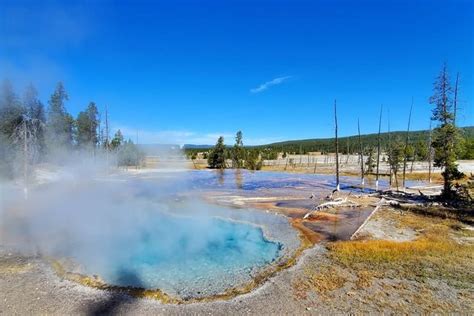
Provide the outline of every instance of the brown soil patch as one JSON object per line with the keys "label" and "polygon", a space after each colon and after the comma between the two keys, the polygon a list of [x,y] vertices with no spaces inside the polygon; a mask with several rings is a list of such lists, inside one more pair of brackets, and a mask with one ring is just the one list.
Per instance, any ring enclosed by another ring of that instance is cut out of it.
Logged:
{"label": "brown soil patch", "polygon": [[322,236],[318,233],[317,233],[303,225],[303,220],[301,219],[295,218],[291,220],[291,222],[292,226],[300,231],[303,236],[307,238],[313,245],[321,241],[322,240]]}

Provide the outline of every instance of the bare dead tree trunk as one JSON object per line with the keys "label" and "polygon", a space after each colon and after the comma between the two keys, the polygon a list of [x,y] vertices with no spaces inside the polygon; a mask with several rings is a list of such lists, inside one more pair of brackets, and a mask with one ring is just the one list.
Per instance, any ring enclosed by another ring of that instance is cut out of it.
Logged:
{"label": "bare dead tree trunk", "polygon": [[408,153],[407,152],[409,141],[409,135],[411,119],[413,104],[413,96],[412,98],[412,102],[410,108],[408,123],[406,135],[405,144],[403,168],[402,183],[404,189],[405,187],[406,171],[407,161],[407,157]]}
{"label": "bare dead tree trunk", "polygon": [[23,127],[24,149],[24,164],[23,168],[24,176],[24,196],[25,200],[28,199],[28,149],[27,130],[27,124],[25,119],[23,119]]}
{"label": "bare dead tree trunk", "polygon": [[[136,168],[138,171],[139,164],[139,160],[138,145],[138,129],[136,132],[136,144],[137,148],[136,152],[137,150],[136,159],[137,159],[136,164]],[[224,159],[224,163],[225,165],[225,161]]]}
{"label": "bare dead tree trunk", "polygon": [[361,171],[361,183],[362,187],[363,187],[365,183],[364,172],[364,166],[363,151],[361,139],[360,128],[360,123],[358,118],[358,136],[359,148],[359,152]]}
{"label": "bare dead tree trunk", "polygon": [[[390,112],[388,109],[388,144],[389,160],[392,155],[391,138],[390,120]],[[391,188],[392,184],[392,167],[389,161],[389,185]]]}
{"label": "bare dead tree trunk", "polygon": [[428,158],[429,168],[428,172],[429,182],[430,184],[432,181],[431,172],[432,174],[432,121],[430,120],[429,130],[428,149]]}
{"label": "bare dead tree trunk", "polygon": [[380,112],[379,120],[378,139],[378,143],[377,148],[378,146],[377,154],[376,173],[376,190],[378,190],[379,180],[379,168],[380,160],[381,142],[380,138],[381,130],[381,125],[382,115],[383,105],[381,105]]}
{"label": "bare dead tree trunk", "polygon": [[458,91],[459,75],[459,71],[456,76],[455,86],[454,93],[454,100],[453,104],[454,108],[453,107],[454,113],[453,124],[455,127],[456,123],[457,108],[458,96]]}
{"label": "bare dead tree trunk", "polygon": [[334,106],[335,126],[335,140],[336,160],[336,190],[338,191],[340,190],[339,173],[339,153],[338,134],[338,127],[337,114],[337,110],[336,99],[334,102]]}
{"label": "bare dead tree trunk", "polygon": [[109,165],[109,132],[108,113],[108,109],[106,104],[105,109],[105,127],[106,131],[105,140],[106,161],[106,171],[108,175]]}

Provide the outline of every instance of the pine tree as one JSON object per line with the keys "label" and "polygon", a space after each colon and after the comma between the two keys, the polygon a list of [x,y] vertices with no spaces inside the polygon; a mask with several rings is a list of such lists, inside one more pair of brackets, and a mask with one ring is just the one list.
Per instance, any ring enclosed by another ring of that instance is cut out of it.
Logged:
{"label": "pine tree", "polygon": [[435,151],[434,162],[434,166],[444,168],[442,174],[444,179],[443,196],[448,199],[453,197],[452,182],[463,177],[463,174],[457,169],[456,158],[456,150],[459,140],[459,133],[454,124],[454,118],[452,98],[452,89],[450,83],[446,64],[444,64],[441,71],[434,84],[433,95],[428,101],[434,106],[432,113],[432,120],[436,121],[440,124],[434,129],[432,145]]}
{"label": "pine tree", "polygon": [[122,143],[118,149],[117,154],[118,166],[139,166],[144,158],[144,153],[139,150],[138,146],[129,139],[129,140]]}
{"label": "pine tree", "polygon": [[73,136],[74,120],[71,115],[66,112],[65,103],[68,99],[68,96],[62,83],[63,82],[59,82],[56,87],[56,88],[49,101],[47,124],[47,144],[50,150],[54,150],[59,148],[68,149],[73,145]]}
{"label": "pine tree", "polygon": [[98,129],[99,123],[98,114],[98,110],[94,102],[90,102],[86,110],[79,113],[76,121],[77,127],[77,143],[79,147],[85,148],[92,149],[96,148],[98,141]]}
{"label": "pine tree", "polygon": [[242,132],[238,131],[235,138],[236,141],[234,146],[232,150],[232,164],[234,168],[241,168],[243,165],[244,151],[242,138],[243,138]]}
{"label": "pine tree", "polygon": [[22,125],[26,112],[20,101],[15,93],[11,81],[5,80],[0,88],[0,176],[5,177],[14,177],[15,163],[18,152],[17,144],[14,144],[14,138],[18,127]]}
{"label": "pine tree", "polygon": [[375,165],[375,161],[374,154],[375,156],[375,151],[373,147],[370,147],[367,149],[367,153],[368,157],[366,163],[367,168],[366,170],[367,174],[372,173],[376,164]]}
{"label": "pine tree", "polygon": [[112,140],[111,141],[110,148],[113,150],[118,149],[124,142],[124,138],[120,130],[120,128],[115,134]]}
{"label": "pine tree", "polygon": [[218,169],[224,169],[226,168],[225,157],[226,153],[226,149],[224,143],[224,139],[221,135],[221,137],[219,137],[217,142],[215,146],[211,152],[208,158],[208,164],[209,168]]}
{"label": "pine tree", "polygon": [[389,149],[388,160],[390,167],[394,176],[397,189],[397,191],[399,186],[398,181],[398,172],[400,169],[401,164],[404,162],[404,154],[405,148],[402,143],[398,140],[394,140],[396,141],[391,142],[391,148]]}
{"label": "pine tree", "polygon": [[26,113],[26,110],[15,93],[12,85],[10,81],[5,80],[2,85],[0,93],[0,133],[4,134],[7,138],[12,135],[16,127],[22,123],[23,117]]}

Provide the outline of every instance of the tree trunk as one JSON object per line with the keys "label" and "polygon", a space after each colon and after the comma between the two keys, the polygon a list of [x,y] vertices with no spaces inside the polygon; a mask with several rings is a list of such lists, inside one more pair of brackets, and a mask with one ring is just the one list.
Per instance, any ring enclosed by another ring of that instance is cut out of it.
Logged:
{"label": "tree trunk", "polygon": [[432,169],[432,121],[430,120],[429,130],[428,149],[428,160],[429,166],[428,171],[429,183],[433,182],[432,181],[431,175]]}
{"label": "tree trunk", "polygon": [[28,199],[28,152],[27,133],[27,125],[26,120],[27,119],[23,118],[23,126],[24,150],[24,164],[23,168],[24,176],[24,196],[25,200]]}
{"label": "tree trunk", "polygon": [[364,165],[363,152],[361,138],[360,130],[360,126],[359,119],[358,120],[358,135],[359,149],[359,153],[361,169],[361,185],[364,186]]}
{"label": "tree trunk", "polygon": [[[392,155],[391,138],[390,121],[390,113],[388,110],[388,143],[389,159],[390,159]],[[389,161],[389,183],[390,189],[392,186],[392,166]]]}
{"label": "tree trunk", "polygon": [[455,127],[456,123],[457,107],[458,95],[458,91],[459,75],[459,71],[456,76],[455,86],[454,93],[453,110],[454,111],[453,124]]}
{"label": "tree trunk", "polygon": [[407,160],[407,151],[409,140],[409,135],[411,119],[413,104],[413,96],[409,114],[408,124],[405,142],[404,163],[403,161],[403,172],[402,183],[404,189],[405,187],[406,172]]}
{"label": "tree trunk", "polygon": [[106,104],[105,111],[105,120],[106,138],[105,142],[106,160],[106,172],[108,175],[109,165],[109,132],[108,113],[108,109]]}
{"label": "tree trunk", "polygon": [[339,153],[338,134],[338,127],[337,114],[337,110],[336,99],[334,102],[334,106],[335,126],[335,140],[336,160],[336,190],[338,191],[340,190],[339,173]]}
{"label": "tree trunk", "polygon": [[376,190],[378,190],[379,172],[380,155],[381,147],[381,142],[380,138],[381,130],[381,123],[382,115],[383,105],[381,105],[380,112],[379,120],[378,139],[378,143],[377,148],[378,146],[377,154],[376,173]]}

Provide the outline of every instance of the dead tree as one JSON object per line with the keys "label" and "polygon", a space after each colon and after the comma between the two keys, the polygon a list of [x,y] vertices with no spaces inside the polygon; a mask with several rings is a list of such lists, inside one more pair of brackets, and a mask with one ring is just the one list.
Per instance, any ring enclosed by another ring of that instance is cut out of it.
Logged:
{"label": "dead tree", "polygon": [[409,116],[405,142],[404,153],[403,170],[402,179],[402,183],[404,189],[405,187],[406,172],[407,160],[408,152],[407,152],[409,141],[409,135],[411,119],[413,104],[413,96],[412,98],[412,102],[410,108]]}
{"label": "dead tree", "polygon": [[[388,145],[389,157],[391,157],[392,153],[391,137],[390,120],[390,113],[388,110]],[[392,167],[390,163],[389,164],[389,185],[391,188],[392,184]]]}
{"label": "dead tree", "polygon": [[383,105],[381,105],[380,111],[379,122],[378,137],[377,139],[378,143],[377,147],[378,147],[377,153],[376,172],[376,180],[375,187],[376,185],[376,190],[378,190],[379,180],[379,168],[380,160],[381,142],[381,138],[380,140],[381,132],[381,125],[382,115]]}
{"label": "dead tree", "polygon": [[429,130],[428,149],[428,160],[429,166],[428,171],[429,183],[433,182],[432,181],[431,173],[432,173],[432,133],[432,121],[430,120]]}
{"label": "dead tree", "polygon": [[336,99],[334,102],[334,107],[335,127],[335,140],[336,160],[336,191],[339,191],[340,189],[339,174],[339,153],[338,134],[338,127],[337,114],[337,110]]}
{"label": "dead tree", "polygon": [[106,132],[105,138],[105,142],[106,160],[106,170],[108,173],[109,165],[109,132],[108,113],[108,109],[106,104],[105,109],[105,134]]}
{"label": "dead tree", "polygon": [[358,118],[358,136],[359,148],[359,152],[361,168],[361,184],[363,187],[365,183],[364,172],[364,164],[363,151],[361,139],[360,128],[360,123]]}
{"label": "dead tree", "polygon": [[457,106],[458,98],[458,91],[459,75],[459,71],[456,76],[455,86],[454,91],[453,110],[454,113],[453,122],[454,127],[456,124]]}
{"label": "dead tree", "polygon": [[44,124],[39,119],[34,119],[24,114],[21,119],[22,121],[16,126],[12,135],[11,134],[12,143],[18,146],[19,152],[18,150],[19,157],[22,161],[22,169],[24,185],[23,188],[24,194],[24,198],[28,199],[28,193],[29,175],[30,171],[29,164],[34,162],[39,152],[38,129],[44,128]]}

